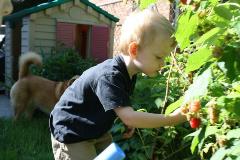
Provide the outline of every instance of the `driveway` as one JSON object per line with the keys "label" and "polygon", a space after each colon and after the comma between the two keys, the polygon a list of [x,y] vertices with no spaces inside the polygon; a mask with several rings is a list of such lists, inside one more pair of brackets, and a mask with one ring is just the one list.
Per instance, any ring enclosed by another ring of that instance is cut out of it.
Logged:
{"label": "driveway", "polygon": [[11,106],[10,107],[10,102],[9,97],[5,96],[7,95],[0,94],[0,118],[11,118],[13,115],[13,110]]}

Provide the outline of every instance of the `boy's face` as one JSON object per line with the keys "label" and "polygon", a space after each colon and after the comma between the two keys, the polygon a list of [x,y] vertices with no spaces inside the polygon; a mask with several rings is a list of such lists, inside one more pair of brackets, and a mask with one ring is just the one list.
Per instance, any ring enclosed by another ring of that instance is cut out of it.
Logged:
{"label": "boy's face", "polygon": [[173,45],[173,43],[171,39],[162,37],[163,38],[156,38],[156,40],[152,42],[150,42],[148,46],[142,47],[143,48],[139,51],[135,60],[135,63],[139,71],[151,77],[158,75],[159,70],[163,67],[164,63],[164,59],[170,54],[173,49],[172,43]]}

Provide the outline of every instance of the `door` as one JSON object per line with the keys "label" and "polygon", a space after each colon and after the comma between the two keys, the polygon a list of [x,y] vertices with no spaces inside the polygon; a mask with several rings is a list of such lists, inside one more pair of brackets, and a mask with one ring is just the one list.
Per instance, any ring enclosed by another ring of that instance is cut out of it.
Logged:
{"label": "door", "polygon": [[97,62],[101,62],[107,59],[108,58],[109,46],[109,29],[108,27],[100,26],[92,26],[91,39],[91,55]]}

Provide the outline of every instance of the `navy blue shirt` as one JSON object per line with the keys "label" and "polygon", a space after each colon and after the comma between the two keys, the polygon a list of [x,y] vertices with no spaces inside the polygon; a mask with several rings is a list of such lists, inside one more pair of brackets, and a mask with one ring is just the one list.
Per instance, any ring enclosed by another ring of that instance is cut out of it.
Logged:
{"label": "navy blue shirt", "polygon": [[109,59],[87,70],[69,87],[66,90],[54,108],[50,115],[50,130],[55,139],[63,143],[74,143],[86,140],[100,137],[111,128],[116,117],[116,115],[113,109],[122,106],[130,106],[130,95],[132,94],[136,80],[136,75],[131,79],[129,75],[122,56],[118,55],[111,59]]}

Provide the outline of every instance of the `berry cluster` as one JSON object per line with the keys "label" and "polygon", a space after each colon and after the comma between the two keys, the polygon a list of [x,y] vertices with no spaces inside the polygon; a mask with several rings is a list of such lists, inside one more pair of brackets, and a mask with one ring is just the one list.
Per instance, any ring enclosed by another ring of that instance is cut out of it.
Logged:
{"label": "berry cluster", "polygon": [[200,124],[201,124],[201,120],[199,115],[200,107],[201,109],[201,104],[199,100],[195,100],[193,101],[188,104],[187,104],[181,108],[181,110],[182,114],[186,115],[192,129],[193,128],[199,128]]}
{"label": "berry cluster", "polygon": [[213,125],[217,123],[218,121],[219,116],[219,112],[217,108],[215,99],[213,99],[206,104],[206,105],[208,108],[208,112],[210,123]]}

